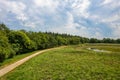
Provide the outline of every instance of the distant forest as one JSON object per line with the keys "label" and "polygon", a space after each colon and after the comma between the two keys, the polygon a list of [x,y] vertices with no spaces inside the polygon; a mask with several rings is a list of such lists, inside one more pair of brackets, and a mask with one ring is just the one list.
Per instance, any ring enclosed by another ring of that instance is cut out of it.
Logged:
{"label": "distant forest", "polygon": [[65,45],[74,45],[86,43],[120,43],[120,39],[116,39],[115,41],[115,39],[105,38],[101,40],[94,38],[90,38],[90,39],[85,37],[75,36],[67,34],[61,34],[49,32],[37,32],[21,30],[14,31],[16,30],[11,30],[4,24],[0,24],[0,62],[2,62],[6,59],[14,57],[16,55],[22,54],[33,51],[38,50],[49,48]]}

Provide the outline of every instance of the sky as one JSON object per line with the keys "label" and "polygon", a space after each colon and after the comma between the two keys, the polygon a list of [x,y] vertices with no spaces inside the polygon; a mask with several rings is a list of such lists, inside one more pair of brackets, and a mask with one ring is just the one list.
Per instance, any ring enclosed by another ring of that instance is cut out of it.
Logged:
{"label": "sky", "polygon": [[5,24],[11,29],[15,30],[24,29],[30,31],[38,31],[47,32],[64,33],[81,36],[83,37],[94,38],[102,39],[103,38],[112,38],[117,39],[115,38],[120,38],[120,0],[0,0],[0,23],[4,23]]}

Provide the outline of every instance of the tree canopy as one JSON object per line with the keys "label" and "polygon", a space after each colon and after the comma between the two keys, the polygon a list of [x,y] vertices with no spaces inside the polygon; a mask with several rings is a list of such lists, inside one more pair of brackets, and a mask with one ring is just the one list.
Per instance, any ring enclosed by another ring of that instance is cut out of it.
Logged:
{"label": "tree canopy", "polygon": [[101,40],[94,38],[90,38],[90,39],[85,37],[75,36],[74,36],[67,34],[61,34],[49,32],[34,32],[30,31],[20,30],[14,31],[16,30],[11,30],[4,24],[0,24],[0,62],[3,62],[5,59],[14,57],[16,55],[26,53],[31,51],[43,49],[50,48],[58,46],[67,45],[73,45],[87,43],[120,43],[120,39],[116,39],[115,41],[115,39],[105,38]]}

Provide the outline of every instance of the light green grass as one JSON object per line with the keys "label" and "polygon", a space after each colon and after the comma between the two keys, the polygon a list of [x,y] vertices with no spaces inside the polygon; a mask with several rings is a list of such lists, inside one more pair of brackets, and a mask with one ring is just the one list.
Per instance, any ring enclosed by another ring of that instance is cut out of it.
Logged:
{"label": "light green grass", "polygon": [[46,52],[45,53],[33,58],[19,67],[9,73],[1,78],[1,80],[120,80],[120,53],[116,52],[106,53],[96,52],[87,50],[86,48],[91,46],[92,48],[92,45],[83,46],[79,45],[75,46],[69,46],[65,48],[57,49]]}
{"label": "light green grass", "polygon": [[87,47],[88,47],[100,49],[107,50],[113,52],[120,52],[120,44],[87,44],[86,48]]}
{"label": "light green grass", "polygon": [[0,63],[0,69],[4,67],[17,61],[22,59],[23,58],[24,58],[30,55],[36,53],[34,52],[38,52],[39,51],[35,51],[31,52],[24,54],[16,55],[15,57],[8,59],[7,58],[4,62]]}

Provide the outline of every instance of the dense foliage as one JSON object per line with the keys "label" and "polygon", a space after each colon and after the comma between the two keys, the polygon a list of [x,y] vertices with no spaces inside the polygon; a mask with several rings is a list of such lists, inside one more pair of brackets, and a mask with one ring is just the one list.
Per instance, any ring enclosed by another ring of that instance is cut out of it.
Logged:
{"label": "dense foliage", "polygon": [[115,39],[105,38],[103,40],[99,40],[94,38],[89,39],[89,38],[82,37],[78,36],[74,36],[66,34],[62,34],[47,32],[34,32],[30,31],[28,32],[24,30],[15,31],[11,30],[8,30],[10,29],[5,26],[7,25],[1,24],[0,25],[0,62],[3,62],[5,59],[14,57],[14,56],[18,54],[22,54],[28,52],[36,50],[44,49],[58,46],[67,45],[74,45],[82,43],[120,43],[120,39],[114,40]]}

